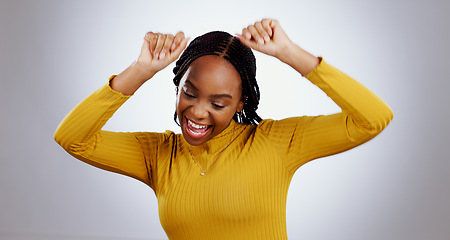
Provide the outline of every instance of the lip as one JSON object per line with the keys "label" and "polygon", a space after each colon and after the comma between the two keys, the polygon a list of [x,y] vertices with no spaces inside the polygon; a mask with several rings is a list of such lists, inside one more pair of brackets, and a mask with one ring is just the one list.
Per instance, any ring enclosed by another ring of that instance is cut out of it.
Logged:
{"label": "lip", "polygon": [[189,119],[185,116],[184,117],[185,121],[184,122],[184,129],[186,134],[191,138],[196,139],[200,139],[204,137],[209,134],[212,128],[212,125],[199,124]]}

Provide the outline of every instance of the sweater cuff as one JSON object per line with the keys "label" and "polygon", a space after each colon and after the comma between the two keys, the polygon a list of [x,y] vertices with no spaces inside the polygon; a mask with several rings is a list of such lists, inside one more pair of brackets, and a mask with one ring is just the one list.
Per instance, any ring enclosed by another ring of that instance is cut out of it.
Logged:
{"label": "sweater cuff", "polygon": [[111,88],[110,83],[117,75],[112,75],[109,79],[107,84],[104,84],[106,85],[102,87],[107,89],[107,91],[108,91],[112,94],[117,95],[117,97],[129,99],[127,98],[131,98],[129,97],[133,96],[133,94],[131,95],[126,95]]}
{"label": "sweater cuff", "polygon": [[317,72],[319,72],[325,67],[327,67],[322,65],[327,65],[323,59],[323,57],[318,57],[319,59],[319,63],[316,67],[316,68],[312,69],[314,70],[312,71],[306,75],[304,77],[308,79],[312,78],[313,76],[317,74]]}
{"label": "sweater cuff", "polygon": [[[87,98],[83,101],[91,101],[99,103],[102,105],[105,104],[113,108],[114,109],[118,108],[130,98],[132,96],[125,95],[111,88],[109,82],[99,88],[92,94]],[[113,76],[109,79],[111,80],[116,76]]]}
{"label": "sweater cuff", "polygon": [[305,76],[309,81],[317,86],[327,93],[326,90],[332,86],[339,88],[344,87],[340,84],[336,83],[345,79],[354,81],[353,79],[344,73],[334,67],[330,65],[324,60],[320,57],[320,62],[318,66],[311,72]]}

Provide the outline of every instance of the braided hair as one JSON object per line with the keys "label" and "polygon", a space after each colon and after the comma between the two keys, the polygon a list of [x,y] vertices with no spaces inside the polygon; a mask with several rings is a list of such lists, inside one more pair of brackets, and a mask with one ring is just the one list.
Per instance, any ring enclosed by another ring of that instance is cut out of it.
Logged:
{"label": "braided hair", "polygon": [[[239,74],[242,82],[242,96],[246,96],[243,109],[240,113],[233,116],[234,120],[241,123],[256,125],[263,119],[256,113],[260,98],[259,88],[256,79],[256,60],[251,49],[241,43],[239,39],[225,32],[219,31],[214,31],[205,34],[194,39],[184,51],[183,53],[177,61],[173,71],[175,75],[173,82],[178,87],[181,79],[193,61],[202,56],[207,55],[215,55],[223,58],[227,60],[232,64]],[[174,119],[177,123],[177,115],[175,111]]]}

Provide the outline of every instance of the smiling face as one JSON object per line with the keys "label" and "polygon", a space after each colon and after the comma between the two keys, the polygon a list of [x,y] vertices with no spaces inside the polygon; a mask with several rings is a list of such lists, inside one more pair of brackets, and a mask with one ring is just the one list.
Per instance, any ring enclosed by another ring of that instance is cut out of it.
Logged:
{"label": "smiling face", "polygon": [[244,104],[242,96],[242,82],[239,74],[231,63],[221,57],[213,55],[207,55],[198,58],[192,63],[184,75],[180,82],[178,90],[176,111],[179,120],[182,133],[187,142],[193,145],[198,145],[207,141],[220,133],[229,125],[234,114],[241,111]]}

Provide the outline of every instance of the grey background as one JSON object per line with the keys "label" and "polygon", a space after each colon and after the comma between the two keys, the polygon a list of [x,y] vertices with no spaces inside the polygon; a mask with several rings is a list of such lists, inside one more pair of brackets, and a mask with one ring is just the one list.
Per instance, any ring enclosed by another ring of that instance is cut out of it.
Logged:
{"label": "grey background", "polygon": [[[288,234],[291,239],[393,239],[450,239],[449,139],[449,81],[450,3],[444,0],[314,1],[181,1],[2,1],[0,5],[0,137],[0,239],[25,240],[64,239],[167,239],[158,220],[157,201],[152,190],[138,181],[91,167],[69,156],[53,140],[53,133],[60,121],[77,103],[106,82],[109,76],[120,72],[137,58],[144,34],[148,31],[171,33],[182,30],[192,38],[212,30],[225,30],[233,34],[262,17],[277,18],[293,41],[316,55],[323,56],[330,63],[369,87],[389,104],[395,113],[394,119],[385,131],[369,143],[347,152],[311,162],[300,168],[293,180],[288,197],[287,214]],[[259,113],[265,118],[278,119],[291,116],[335,113],[339,108],[321,92],[291,69],[273,58],[256,53],[262,98]],[[135,94],[106,125],[104,129],[118,131],[150,131],[179,130],[172,120],[175,98],[171,69],[173,65],[158,74]]]}

